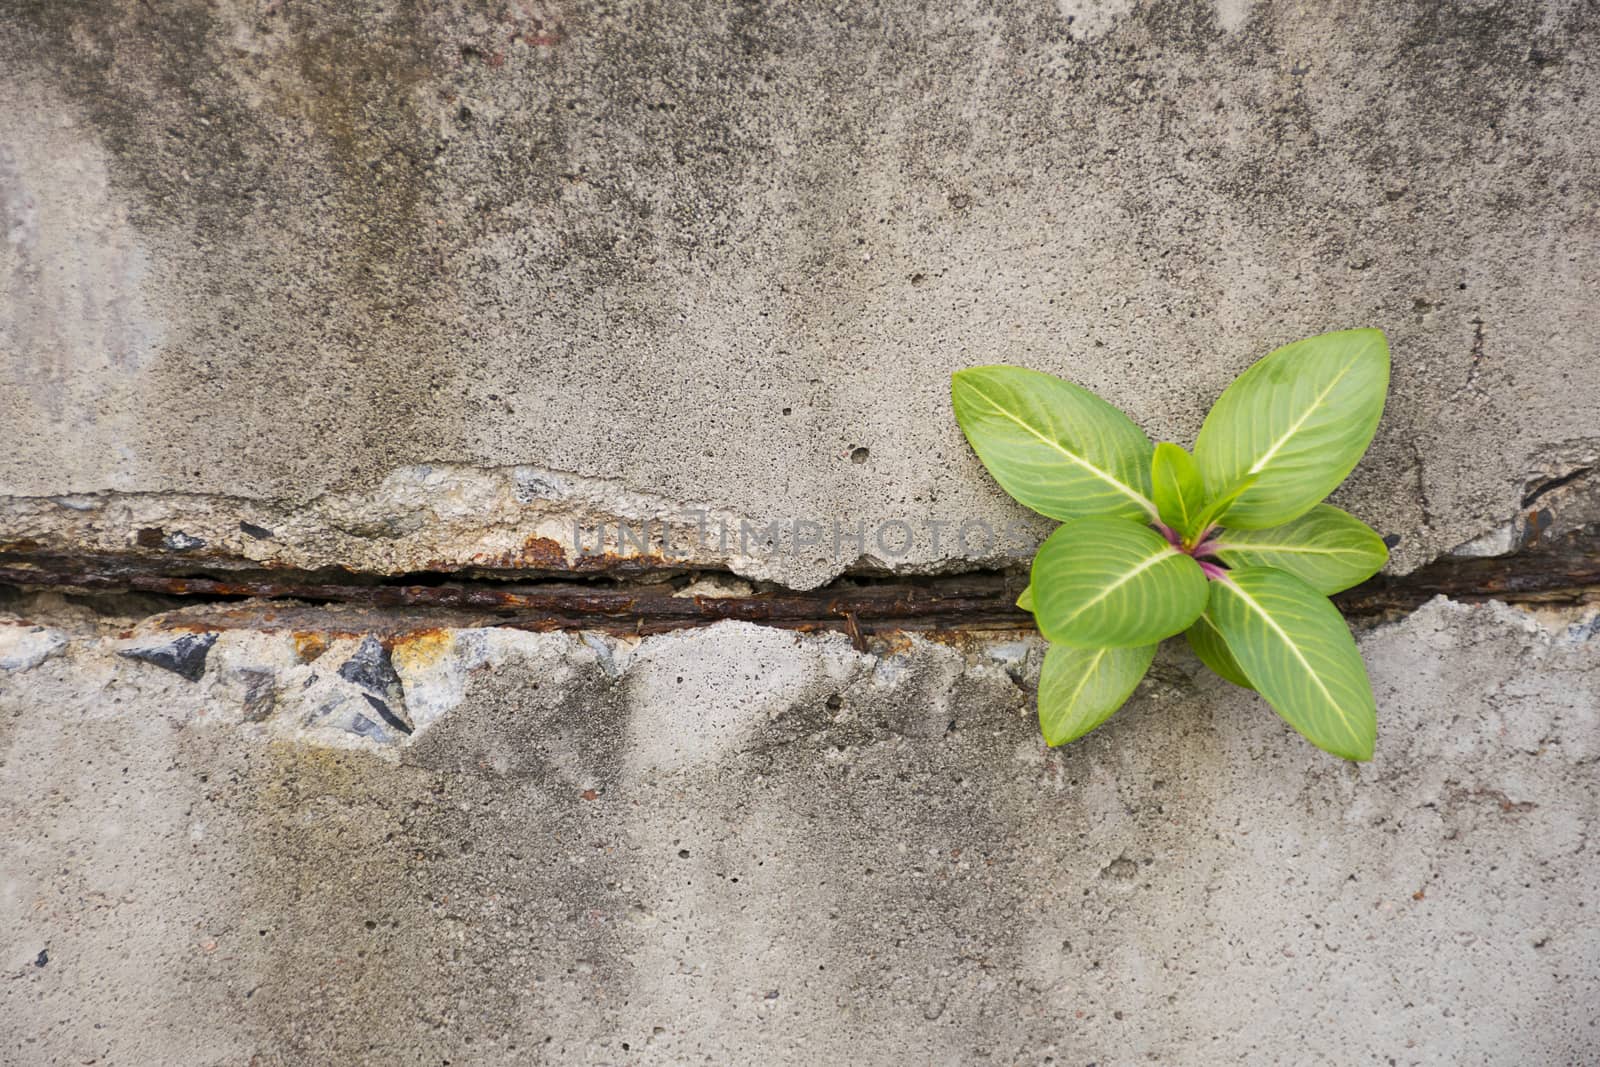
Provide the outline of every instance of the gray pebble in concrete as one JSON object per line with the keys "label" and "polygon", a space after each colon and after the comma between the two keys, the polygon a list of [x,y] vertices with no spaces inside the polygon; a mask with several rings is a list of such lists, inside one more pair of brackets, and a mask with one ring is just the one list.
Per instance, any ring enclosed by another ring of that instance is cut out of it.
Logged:
{"label": "gray pebble in concrete", "polygon": [[119,649],[118,655],[145,662],[177,674],[192,682],[197,682],[204,674],[209,653],[219,636],[215,633],[188,633],[173,637],[158,637],[141,639],[137,643]]}

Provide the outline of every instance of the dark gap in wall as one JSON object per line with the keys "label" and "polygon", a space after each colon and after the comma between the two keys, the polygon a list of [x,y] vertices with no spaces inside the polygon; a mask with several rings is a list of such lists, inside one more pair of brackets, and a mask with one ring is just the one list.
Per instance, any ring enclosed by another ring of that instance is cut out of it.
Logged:
{"label": "dark gap in wall", "polygon": [[[621,633],[656,633],[732,619],[801,630],[837,629],[855,636],[900,630],[965,630],[1030,627],[1031,617],[1013,604],[1028,579],[1021,570],[987,570],[945,575],[851,575],[814,590],[792,590],[766,583],[748,583],[752,591],[725,595],[687,594],[691,582],[716,572],[620,568],[604,574],[577,575],[554,572],[430,572],[384,576],[335,570],[266,569],[250,561],[0,552],[0,587],[14,603],[27,591],[58,591],[111,613],[162,614],[210,604],[228,609],[204,612],[207,621],[246,627],[269,611],[276,618],[315,607],[343,608],[396,629],[489,624],[541,630],[590,629]],[[1413,610],[1438,594],[1459,600],[1558,605],[1600,602],[1600,525],[1494,557],[1445,557],[1404,576],[1380,575],[1333,598],[1347,617],[1376,622]]]}

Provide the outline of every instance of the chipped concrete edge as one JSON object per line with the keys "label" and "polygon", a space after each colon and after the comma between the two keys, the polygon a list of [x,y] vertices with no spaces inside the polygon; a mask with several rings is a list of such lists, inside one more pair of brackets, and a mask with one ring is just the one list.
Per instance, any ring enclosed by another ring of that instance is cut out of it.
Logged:
{"label": "chipped concrete edge", "polygon": [[[738,621],[645,637],[618,637],[590,631],[531,632],[502,628],[435,629],[381,641],[376,635],[308,632],[279,628],[196,633],[162,630],[159,616],[121,634],[66,624],[63,629],[14,616],[0,619],[0,678],[47,671],[55,676],[33,684],[81,703],[84,715],[117,714],[103,698],[104,687],[167,688],[183,724],[226,726],[249,738],[357,751],[394,762],[463,703],[475,676],[491,671],[561,688],[585,676],[667,705],[683,704],[684,673],[710,673],[723,681],[701,682],[695,709],[680,725],[687,735],[719,729],[717,724],[766,691],[790,697],[820,677],[832,693],[910,681],[947,701],[957,680],[972,673],[1002,672],[1016,688],[1019,709],[1030,709],[1045,644],[1037,634],[1021,632],[935,637],[899,633],[859,652],[843,633],[800,633]],[[1501,603],[1464,604],[1439,595],[1409,616],[1358,633],[1361,645],[1382,641],[1394,627],[1438,628],[1454,617],[1476,616],[1547,646],[1584,643],[1600,634],[1600,609],[1531,612]],[[1190,678],[1204,672],[1190,654],[1180,649],[1165,653],[1165,662]],[[759,662],[762,668],[726,690],[729,663]],[[1141,684],[1142,693],[1168,683],[1159,669]]]}
{"label": "chipped concrete edge", "polygon": [[849,572],[937,573],[1014,565],[1027,560],[1049,523],[1022,518],[996,531],[994,520],[977,517],[987,535],[967,537],[959,554],[942,553],[937,528],[959,524],[886,521],[870,529],[864,521],[793,516],[751,517],[705,503],[676,501],[597,479],[536,466],[474,467],[456,464],[422,464],[395,468],[373,490],[324,494],[304,503],[205,494],[105,491],[44,497],[0,496],[0,546],[19,545],[65,554],[146,552],[205,561],[216,557],[310,570],[328,567],[385,575],[470,569],[593,572],[631,563],[654,569],[713,569],[806,591]]}
{"label": "chipped concrete edge", "polygon": [[[1024,565],[1050,524],[1021,520],[1000,531],[984,518],[986,537],[928,542],[936,524],[890,523],[863,533],[866,524],[785,517],[756,519],[705,503],[675,501],[601,480],[529,465],[483,468],[449,463],[397,467],[371,490],[324,494],[304,503],[244,497],[179,493],[102,491],[44,497],[0,496],[0,546],[17,545],[64,554],[145,553],[205,563],[215,560],[302,569],[334,568],[383,575],[470,570],[596,573],[627,565],[663,570],[716,570],[805,591],[849,573],[934,574]],[[1500,555],[1600,520],[1600,500],[1587,477],[1600,466],[1600,441],[1582,441],[1544,459],[1523,483],[1520,512],[1470,538],[1445,555],[1475,557]],[[1390,573],[1402,574],[1417,568],[1390,563]]]}

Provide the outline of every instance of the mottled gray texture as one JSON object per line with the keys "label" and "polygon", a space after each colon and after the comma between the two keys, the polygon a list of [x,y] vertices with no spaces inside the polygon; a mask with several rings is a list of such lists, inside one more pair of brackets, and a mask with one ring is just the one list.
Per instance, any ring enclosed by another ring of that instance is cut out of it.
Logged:
{"label": "mottled gray texture", "polygon": [[[807,587],[856,564],[914,570],[1016,562],[1047,528],[1002,497],[962,441],[947,406],[950,370],[996,360],[1054,371],[1101,392],[1158,437],[1190,443],[1214,394],[1271,346],[1335,327],[1381,326],[1396,356],[1390,407],[1371,454],[1335,499],[1399,540],[1392,567],[1404,571],[1461,543],[1489,553],[1595,521],[1599,388],[1600,21],[1592,4],[1190,3],[571,4],[295,0],[0,1],[0,549],[127,552],[388,571],[565,566],[573,525],[651,519],[720,525],[913,519],[919,539],[905,556],[832,545],[781,558],[713,542],[689,560]],[[1581,1064],[1594,1060],[1599,997],[1600,625],[1441,601],[1362,637],[1381,709],[1376,761],[1357,768],[1315,751],[1252,696],[1205,675],[1182,648],[1165,651],[1127,709],[1081,744],[1048,752],[1032,719],[1038,637],[998,633],[851,642],[736,624],[649,638],[416,627],[375,651],[357,612],[261,609],[257,626],[194,625],[218,637],[191,674],[120,653],[171,645],[163,620],[102,616],[64,597],[7,597],[0,625],[0,1061],[6,1064],[1047,1063]],[[963,518],[1021,524],[1019,545],[961,547],[948,532]]]}
{"label": "mottled gray texture", "polygon": [[28,670],[61,651],[65,647],[66,637],[45,627],[21,623],[0,624],[0,671],[18,672]]}
{"label": "mottled gray texture", "polygon": [[0,691],[0,832],[8,846],[0,909],[0,1060],[17,1063],[308,1064],[826,1062],[1583,1064],[1592,1058],[1600,983],[1600,870],[1592,859],[1600,737],[1600,650],[1594,627],[1436,600],[1406,621],[1362,635],[1382,710],[1377,760],[1359,768],[1314,751],[1252,697],[1207,675],[1181,648],[1165,653],[1130,705],[1085,743],[1048,753],[1030,717],[1037,639],[1000,634],[945,643],[899,639],[858,654],[840,635],[802,636],[740,624],[631,642],[497,631],[435,631],[395,643],[393,660],[419,728],[413,740],[382,745],[247,721],[249,696],[231,677],[242,664],[267,665],[290,700],[306,672],[336,671],[358,640],[326,645],[271,631],[223,633],[200,683],[115,655],[120,639],[76,624],[71,647]]}
{"label": "mottled gray texture", "polygon": [[[1600,337],[1590,295],[1600,286],[1599,21],[1585,4],[1030,3],[1018,5],[488,4],[11,2],[0,11],[0,379],[0,534],[52,544],[130,547],[147,527],[166,551],[234,551],[269,560],[401,570],[476,562],[548,560],[563,515],[669,517],[690,506],[749,520],[1021,517],[979,470],[948,413],[947,373],[972,362],[1012,361],[1067,375],[1123,406],[1155,436],[1190,442],[1215,392],[1273,345],[1331,328],[1373,324],[1388,331],[1396,355],[1392,402],[1373,451],[1338,499],[1399,540],[1398,569],[1512,522],[1527,486],[1594,437]],[[715,551],[748,574],[812,585],[857,559],[849,550],[766,563]],[[903,568],[985,555],[922,535]]]}

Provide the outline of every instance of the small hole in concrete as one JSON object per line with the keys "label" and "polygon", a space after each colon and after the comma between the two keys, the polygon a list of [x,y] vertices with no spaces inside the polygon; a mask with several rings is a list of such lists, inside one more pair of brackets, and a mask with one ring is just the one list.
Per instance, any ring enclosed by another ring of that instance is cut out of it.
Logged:
{"label": "small hole in concrete", "polygon": [[866,447],[857,447],[851,451],[850,456],[851,462],[858,465],[863,464],[868,460],[870,453]]}

